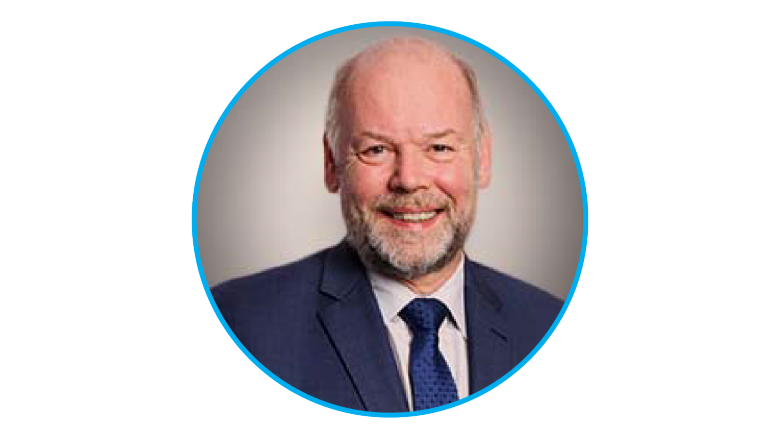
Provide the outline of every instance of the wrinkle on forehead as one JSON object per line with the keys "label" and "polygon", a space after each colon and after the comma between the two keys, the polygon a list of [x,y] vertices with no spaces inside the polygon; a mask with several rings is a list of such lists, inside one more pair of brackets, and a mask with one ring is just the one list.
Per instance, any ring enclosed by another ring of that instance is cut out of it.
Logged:
{"label": "wrinkle on forehead", "polygon": [[[425,113],[435,115],[460,110],[464,106],[470,109],[469,126],[458,133],[463,143],[473,143],[478,148],[487,126],[481,107],[475,72],[467,63],[445,47],[427,39],[415,37],[401,37],[381,41],[369,46],[345,62],[338,70],[331,90],[326,113],[326,135],[328,142],[336,157],[336,162],[340,161],[342,147],[348,146],[351,136],[365,128],[381,131],[380,127],[375,125],[358,127],[355,124],[360,113],[370,109],[372,105],[361,90],[375,92],[371,86],[380,85],[388,79],[402,84],[395,89],[404,91],[414,84],[430,87],[448,83],[450,88],[444,94],[457,97],[439,105]],[[437,131],[452,128],[451,124],[441,124],[428,117],[416,119],[412,132]],[[422,96],[432,92],[421,86],[413,93],[407,93],[423,102]],[[397,105],[395,113],[403,114],[417,106],[408,104],[404,106]],[[388,93],[390,100],[402,101],[404,97]],[[390,101],[377,100],[373,103],[385,104]],[[402,126],[402,122],[398,119],[396,127]],[[355,97],[363,101],[357,104]],[[393,123],[392,118],[383,121]],[[420,72],[428,72],[426,77]]]}
{"label": "wrinkle on forehead", "polygon": [[[389,136],[410,139],[419,139],[432,133],[455,131],[459,137],[467,137],[472,127],[471,97],[468,85],[460,69],[447,54],[429,50],[400,51],[393,46],[391,50],[373,54],[355,66],[346,98],[346,118],[354,127],[366,128]],[[369,116],[370,122],[365,119]]]}

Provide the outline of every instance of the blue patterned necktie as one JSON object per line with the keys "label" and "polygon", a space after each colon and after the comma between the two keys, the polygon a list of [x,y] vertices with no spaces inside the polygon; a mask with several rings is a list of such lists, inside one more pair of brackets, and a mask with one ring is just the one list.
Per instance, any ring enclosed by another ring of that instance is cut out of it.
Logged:
{"label": "blue patterned necktie", "polygon": [[455,384],[449,368],[438,347],[439,338],[437,332],[448,312],[446,305],[435,299],[414,299],[399,314],[413,332],[409,363],[409,371],[413,393],[414,410],[423,410],[440,406],[456,401],[458,398]]}

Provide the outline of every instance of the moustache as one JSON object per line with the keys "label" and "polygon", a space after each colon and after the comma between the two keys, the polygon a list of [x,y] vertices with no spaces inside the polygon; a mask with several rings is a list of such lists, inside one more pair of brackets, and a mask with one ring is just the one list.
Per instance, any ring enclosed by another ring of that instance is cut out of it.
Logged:
{"label": "moustache", "polygon": [[446,197],[431,193],[420,193],[418,194],[383,194],[377,197],[371,204],[373,210],[386,211],[396,209],[421,209],[442,210],[451,211],[451,201]]}

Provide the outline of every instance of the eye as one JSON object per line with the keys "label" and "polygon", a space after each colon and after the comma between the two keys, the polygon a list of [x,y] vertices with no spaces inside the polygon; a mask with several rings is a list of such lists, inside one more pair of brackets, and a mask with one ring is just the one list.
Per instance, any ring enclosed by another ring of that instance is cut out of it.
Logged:
{"label": "eye", "polygon": [[382,154],[387,152],[388,150],[387,146],[383,145],[373,145],[361,151],[361,155],[368,157],[375,157]]}
{"label": "eye", "polygon": [[441,153],[455,151],[453,150],[455,149],[448,145],[442,144],[434,144],[429,148],[434,152]]}
{"label": "eye", "polygon": [[386,162],[391,156],[392,150],[389,146],[382,144],[375,144],[377,145],[372,145],[359,150],[357,154],[359,159],[364,162],[370,164],[380,164]]}
{"label": "eye", "polygon": [[455,158],[457,152],[457,148],[448,144],[440,143],[435,144],[429,144],[426,149],[426,154],[430,160],[437,162],[444,163],[449,162]]}

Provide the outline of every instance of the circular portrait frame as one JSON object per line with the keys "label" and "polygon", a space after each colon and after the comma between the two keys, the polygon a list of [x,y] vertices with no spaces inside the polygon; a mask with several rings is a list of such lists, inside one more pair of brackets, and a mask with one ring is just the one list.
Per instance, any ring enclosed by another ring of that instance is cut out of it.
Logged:
{"label": "circular portrait frame", "polygon": [[[580,162],[572,141],[567,130],[555,109],[537,86],[518,68],[511,62],[490,48],[464,35],[440,27],[410,22],[383,21],[357,24],[338,28],[312,37],[292,47],[272,60],[254,75],[238,92],[221,115],[208,140],[199,165],[195,182],[192,207],[192,233],[194,250],[202,283],[212,307],[223,326],[236,344],[253,363],[270,377],[289,390],[307,399],[323,406],[344,412],[365,416],[382,417],[400,417],[415,416],[444,410],[465,403],[490,391],[514,374],[528,362],[545,343],[556,328],[568,307],[579,280],[585,256],[588,226],[588,210],[586,190]],[[447,35],[467,43],[487,53],[510,69],[530,87],[553,117],[568,146],[576,171],[581,200],[581,215],[582,231],[577,230],[577,237],[581,236],[578,255],[573,255],[571,266],[576,262],[576,270],[559,314],[542,339],[524,359],[505,375],[487,387],[467,397],[446,405],[426,410],[392,413],[363,411],[347,408],[318,399],[292,386],[273,373],[254,357],[238,339],[223,317],[212,295],[208,278],[215,284],[213,275],[206,275],[199,240],[198,215],[199,197],[201,189],[201,181],[209,153],[226,119],[248,89],[266,72],[289,55],[312,43],[330,36],[354,30],[377,27],[400,27],[425,30]]]}

